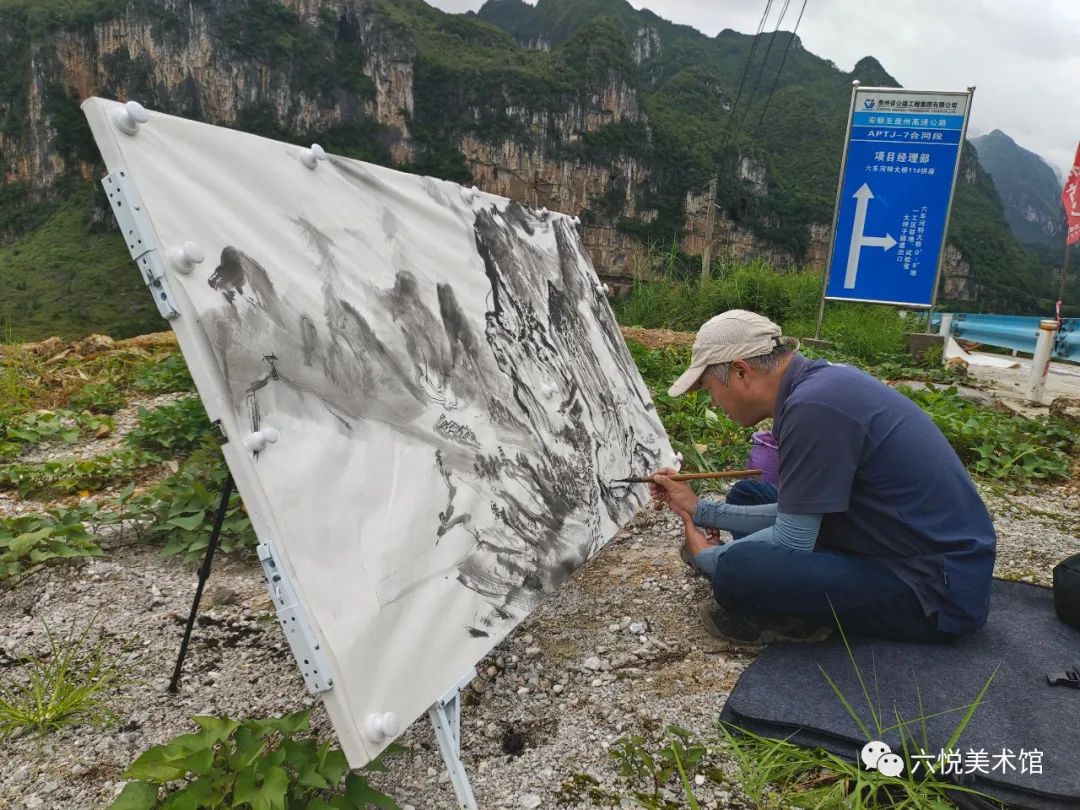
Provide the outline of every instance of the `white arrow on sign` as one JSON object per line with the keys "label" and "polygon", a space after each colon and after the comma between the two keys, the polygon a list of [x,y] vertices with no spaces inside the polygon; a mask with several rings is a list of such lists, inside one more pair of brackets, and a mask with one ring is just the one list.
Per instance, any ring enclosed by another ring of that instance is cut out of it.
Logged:
{"label": "white arrow on sign", "polygon": [[887,233],[884,237],[863,235],[869,200],[875,198],[868,184],[864,183],[853,195],[857,201],[849,249],[849,253],[844,282],[844,289],[850,289],[855,288],[861,247],[879,247],[887,251],[894,247],[898,242]]}

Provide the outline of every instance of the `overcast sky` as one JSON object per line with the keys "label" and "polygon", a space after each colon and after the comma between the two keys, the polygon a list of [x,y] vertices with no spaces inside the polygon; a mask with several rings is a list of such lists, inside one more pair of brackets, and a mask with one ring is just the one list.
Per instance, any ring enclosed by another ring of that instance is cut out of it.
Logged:
{"label": "overcast sky", "polygon": [[[1067,176],[1080,138],[1080,47],[1080,0],[902,0],[809,0],[797,33],[806,49],[848,71],[864,55],[873,55],[905,88],[959,90],[976,85],[969,136],[976,136],[999,128]],[[647,7],[663,18],[693,26],[710,37],[727,28],[746,33],[755,33],[767,0],[629,0],[635,8]],[[479,9],[484,0],[427,0],[436,6],[453,13]],[[791,0],[781,30],[792,30],[802,2]],[[765,30],[773,31],[783,6],[783,0],[774,0]]]}

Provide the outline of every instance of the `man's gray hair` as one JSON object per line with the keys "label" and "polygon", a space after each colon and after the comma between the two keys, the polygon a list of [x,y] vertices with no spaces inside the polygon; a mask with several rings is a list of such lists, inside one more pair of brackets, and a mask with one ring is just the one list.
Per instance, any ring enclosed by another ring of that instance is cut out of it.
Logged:
{"label": "man's gray hair", "polygon": [[[778,367],[785,356],[791,352],[791,347],[787,345],[779,345],[769,353],[747,358],[743,360],[753,368],[765,374],[770,374]],[[708,365],[703,373],[717,378],[721,383],[726,384],[730,377],[731,361]]]}

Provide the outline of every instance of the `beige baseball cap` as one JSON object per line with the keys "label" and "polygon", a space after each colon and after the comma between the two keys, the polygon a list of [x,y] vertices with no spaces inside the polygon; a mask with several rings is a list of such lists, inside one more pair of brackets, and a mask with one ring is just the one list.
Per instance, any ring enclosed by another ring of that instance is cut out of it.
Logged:
{"label": "beige baseball cap", "polygon": [[783,336],[779,326],[764,316],[745,310],[729,310],[708,320],[698,331],[693,345],[690,365],[669,389],[668,394],[673,397],[680,396],[695,387],[708,366],[768,354],[780,345],[788,345],[795,349],[799,344],[797,339]]}

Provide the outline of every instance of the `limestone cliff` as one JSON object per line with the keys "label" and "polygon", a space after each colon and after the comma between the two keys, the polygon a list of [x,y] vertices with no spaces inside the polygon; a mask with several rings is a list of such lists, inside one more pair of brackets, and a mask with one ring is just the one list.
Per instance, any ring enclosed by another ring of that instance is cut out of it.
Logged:
{"label": "limestone cliff", "polygon": [[[729,131],[735,88],[749,39],[728,30],[713,40],[615,0],[605,0],[608,16],[591,16],[567,0],[544,0],[535,14],[556,14],[558,25],[539,22],[512,35],[487,22],[440,13],[417,0],[11,0],[0,9],[0,206],[66,199],[74,182],[90,183],[102,170],[77,104],[90,95],[138,100],[152,109],[300,143],[319,142],[329,151],[478,185],[485,190],[582,217],[582,233],[598,272],[609,281],[629,280],[648,271],[650,251],[673,244],[687,254],[764,259],[778,268],[825,265],[834,175],[795,177],[784,167],[794,165],[766,136],[758,144],[737,126]],[[839,127],[850,77],[795,46],[780,91],[819,93],[823,82],[837,85],[819,109],[835,111]],[[947,253],[947,296],[962,300],[978,296],[986,270],[963,243]],[[835,145],[813,130],[793,148],[803,152],[811,139],[835,161]],[[971,166],[962,178],[974,188],[983,180]],[[534,13],[510,0],[507,13]]]}
{"label": "limestone cliff", "polygon": [[[20,132],[0,134],[5,184],[27,184],[46,196],[69,169],[88,180],[96,173],[93,149],[72,151],[58,125],[72,125],[70,115],[59,123],[46,104],[73,106],[90,95],[137,99],[148,107],[221,125],[244,128],[257,117],[260,129],[298,135],[323,133],[350,121],[377,123],[389,163],[407,166],[415,161],[418,148],[408,125],[414,114],[416,48],[411,35],[374,0],[282,0],[282,6],[295,13],[300,34],[315,43],[322,36],[354,58],[330,58],[318,48],[312,49],[324,70],[349,67],[360,75],[332,77],[343,85],[360,80],[359,90],[349,93],[339,85],[327,93],[317,79],[294,66],[275,64],[250,43],[237,47],[235,28],[244,3],[168,0],[151,9],[136,3],[89,25],[66,25],[24,44],[27,126]],[[646,245],[614,227],[620,217],[648,222],[656,212],[639,206],[637,190],[653,182],[647,165],[623,155],[604,163],[558,158],[559,149],[607,126],[627,121],[648,126],[636,89],[616,70],[556,108],[505,105],[499,112],[519,125],[514,137],[497,139],[467,132],[454,140],[477,185],[485,190],[563,212],[582,214],[604,199],[605,215],[592,217],[582,232],[599,273],[611,278],[629,277],[646,267]],[[793,255],[761,243],[750,232],[720,220],[713,233],[714,252],[727,246],[740,259],[761,254],[785,268],[797,261]],[[684,211],[682,250],[699,255],[704,244],[700,196],[690,193]],[[662,46],[657,30],[643,27],[634,39],[633,56],[637,63],[658,55]],[[739,161],[736,174],[760,194],[767,194],[765,169],[747,157]],[[485,112],[473,108],[471,114],[480,119]]]}

